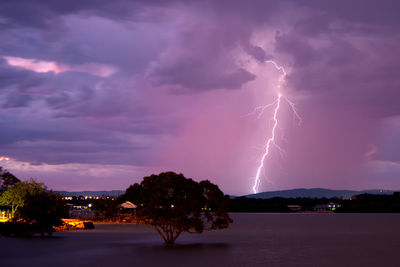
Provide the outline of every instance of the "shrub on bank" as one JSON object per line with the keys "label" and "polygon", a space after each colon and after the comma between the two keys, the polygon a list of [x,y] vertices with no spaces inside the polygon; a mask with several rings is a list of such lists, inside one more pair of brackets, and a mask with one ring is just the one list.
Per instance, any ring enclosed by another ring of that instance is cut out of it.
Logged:
{"label": "shrub on bank", "polygon": [[0,223],[0,235],[10,237],[29,237],[34,235],[35,234],[40,234],[43,236],[46,232],[50,237],[54,231],[54,229],[53,228],[45,227],[44,226],[37,223],[15,222],[6,222],[4,223]]}

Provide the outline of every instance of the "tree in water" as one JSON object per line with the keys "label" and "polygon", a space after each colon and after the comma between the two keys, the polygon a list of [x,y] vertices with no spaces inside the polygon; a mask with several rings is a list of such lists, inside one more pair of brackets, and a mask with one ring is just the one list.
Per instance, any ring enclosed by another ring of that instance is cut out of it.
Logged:
{"label": "tree in water", "polygon": [[186,178],[181,174],[177,174],[173,172],[165,172],[158,175],[152,175],[144,178],[140,184],[131,185],[120,199],[132,201],[138,206],[136,212],[137,218],[143,222],[153,227],[160,235],[167,245],[172,245],[182,232],[195,233],[201,233],[207,230],[213,230],[227,228],[232,221],[227,212],[228,199],[218,187],[207,180],[199,182]]}

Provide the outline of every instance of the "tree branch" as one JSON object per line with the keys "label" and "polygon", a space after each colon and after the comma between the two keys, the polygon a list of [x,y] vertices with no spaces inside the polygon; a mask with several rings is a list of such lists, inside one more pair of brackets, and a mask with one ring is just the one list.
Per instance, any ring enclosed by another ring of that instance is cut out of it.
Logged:
{"label": "tree branch", "polygon": [[158,226],[154,225],[151,226],[159,233],[159,234],[163,239],[165,243],[168,243],[166,238],[163,233],[159,230]]}

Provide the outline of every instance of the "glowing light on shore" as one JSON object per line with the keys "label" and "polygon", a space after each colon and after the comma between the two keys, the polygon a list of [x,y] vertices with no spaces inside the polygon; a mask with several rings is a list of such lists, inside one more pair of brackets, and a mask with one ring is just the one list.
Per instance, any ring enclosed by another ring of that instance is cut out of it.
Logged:
{"label": "glowing light on shore", "polygon": [[7,161],[11,160],[10,159],[9,157],[1,156],[0,159],[0,161],[4,161],[2,160]]}

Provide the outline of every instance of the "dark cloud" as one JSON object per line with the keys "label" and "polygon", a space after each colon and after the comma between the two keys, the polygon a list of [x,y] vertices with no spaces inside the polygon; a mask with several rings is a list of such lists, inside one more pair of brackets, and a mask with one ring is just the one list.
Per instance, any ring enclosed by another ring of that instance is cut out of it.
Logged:
{"label": "dark cloud", "polygon": [[[0,16],[3,17],[3,23],[11,27],[29,27],[38,28],[46,30],[57,28],[58,29],[63,28],[62,16],[72,15],[91,16],[97,16],[104,17],[115,20],[138,20],[142,21],[157,20],[148,9],[154,7],[158,8],[177,1],[159,1],[155,0],[149,1],[140,0],[136,1],[118,0],[113,1],[99,0],[90,0],[78,2],[73,1],[51,0],[23,0],[19,1],[5,0],[0,2]],[[159,11],[156,15],[160,15]]]}
{"label": "dark cloud", "polygon": [[250,55],[260,62],[264,62],[267,60],[273,59],[272,58],[271,56],[267,56],[266,53],[261,47],[252,45],[251,46],[250,44],[245,47],[245,51]]}
{"label": "dark cloud", "polygon": [[308,39],[294,32],[292,35],[282,36],[277,36],[277,51],[292,56],[293,69],[288,78],[289,86],[295,90],[304,90],[308,95],[311,91],[315,97],[341,107],[353,110],[364,110],[365,115],[383,117],[392,116],[400,113],[399,109],[394,100],[398,97],[398,90],[400,82],[395,72],[396,68],[400,67],[399,63],[391,59],[400,55],[399,49],[392,47],[389,52],[387,43],[390,39],[383,38],[372,47],[362,50],[357,43],[352,43],[336,36],[325,40],[325,45],[318,47],[312,47]]}
{"label": "dark cloud", "polygon": [[4,104],[3,105],[4,108],[8,108],[25,107],[29,105],[29,104],[33,99],[33,97],[29,95],[21,94],[14,94],[12,93],[8,95],[6,100]]}
{"label": "dark cloud", "polygon": [[309,7],[322,12],[326,15],[334,19],[363,23],[376,26],[387,26],[393,29],[400,24],[400,21],[397,12],[400,7],[400,3],[395,0],[378,1],[374,0],[369,0],[365,1],[361,0],[351,1],[350,2],[345,0],[333,1],[326,0],[322,1],[316,0],[300,0],[295,2],[301,6]]}
{"label": "dark cloud", "polygon": [[291,54],[293,58],[293,65],[296,67],[306,67],[306,66],[314,63],[317,59],[319,60],[317,53],[313,47],[308,43],[308,40],[297,35],[293,34],[294,35],[277,35],[276,40],[276,52],[282,52],[286,54]]}
{"label": "dark cloud", "polygon": [[8,1],[6,0],[1,2],[0,7],[0,14],[8,25],[16,27],[20,26],[27,27],[34,27],[44,29],[52,28],[58,26],[62,23],[60,16],[77,13],[91,9],[95,6],[99,9],[105,8],[105,1],[97,1],[96,5],[94,5],[96,1],[87,1],[79,3],[68,3],[64,1]]}
{"label": "dark cloud", "polygon": [[[254,79],[255,75],[246,70],[237,63],[231,51],[239,46],[258,61],[264,61],[267,57],[264,50],[258,46],[251,45],[249,39],[251,34],[247,22],[239,22],[229,17],[224,18],[219,16],[215,17],[211,16],[207,22],[197,18],[182,27],[178,33],[179,34],[174,46],[169,48],[161,55],[159,59],[153,62],[148,72],[149,78],[157,85],[163,85],[178,86],[196,91],[202,90],[225,89],[240,89],[245,83]],[[230,29],[234,28],[236,32],[231,32],[226,28]]]}
{"label": "dark cloud", "polygon": [[[148,134],[157,136],[163,129],[157,130],[160,127],[153,124],[148,125],[139,121],[125,121],[126,125],[122,127],[116,123],[109,122],[107,127],[101,127],[104,121],[98,124],[89,121],[66,118],[35,120],[31,117],[27,118],[11,116],[4,116],[0,122],[2,126],[2,130],[0,134],[0,144],[2,148],[2,153],[6,154],[16,159],[37,164],[41,163],[54,164],[79,163],[85,164],[89,163],[106,164],[127,164],[140,165],[144,164],[149,156],[149,148],[153,142],[146,137]],[[133,137],[127,139],[128,136]]]}
{"label": "dark cloud", "polygon": [[28,91],[30,88],[39,86],[43,84],[46,79],[45,75],[38,75],[30,71],[24,70],[20,68],[10,66],[6,63],[4,59],[0,58],[0,93],[5,91],[8,88],[13,87],[21,91]]}
{"label": "dark cloud", "polygon": [[167,85],[174,86],[178,85],[186,89],[199,90],[226,89],[240,89],[243,84],[254,79],[256,76],[241,68],[228,72],[221,72],[219,68],[212,68],[208,67],[213,62],[200,62],[195,60],[191,62],[189,59],[183,59],[180,64],[176,63],[170,66],[160,66],[152,69],[151,73],[155,85]]}

